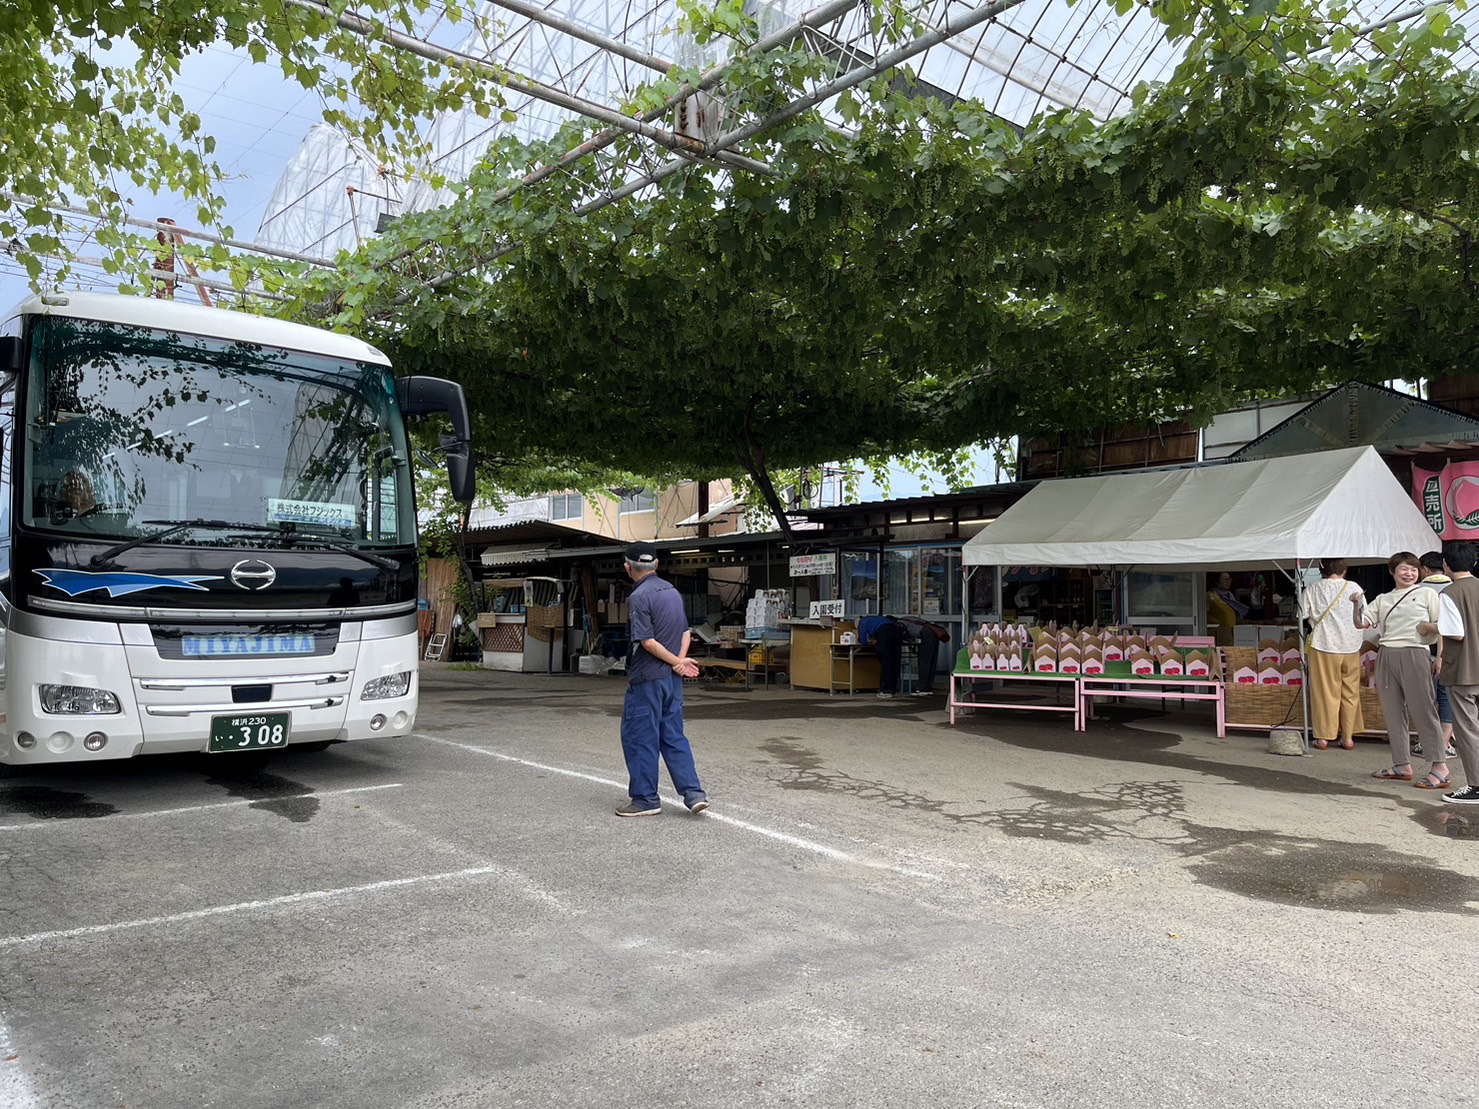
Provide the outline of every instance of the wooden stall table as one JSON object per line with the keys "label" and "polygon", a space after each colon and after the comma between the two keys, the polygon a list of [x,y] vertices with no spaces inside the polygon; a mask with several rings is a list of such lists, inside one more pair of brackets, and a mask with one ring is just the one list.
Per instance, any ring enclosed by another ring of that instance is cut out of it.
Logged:
{"label": "wooden stall table", "polygon": [[850,652],[838,640],[843,632],[856,630],[852,623],[791,620],[789,624],[790,636],[789,678],[792,688],[824,690],[831,695],[844,688],[850,692],[875,691],[880,688],[880,670],[876,654],[871,647],[857,648]]}
{"label": "wooden stall table", "polygon": [[[1064,712],[1073,714],[1074,731],[1084,731],[1083,702],[1078,687],[1080,676],[1076,674],[961,669],[957,666],[951,675],[950,698],[950,717],[952,725],[956,722],[957,709],[972,708],[1000,708],[1027,711]],[[1053,692],[1060,692],[1063,685],[1069,686],[1070,705],[1025,703],[1017,701],[964,699],[963,691],[970,689],[971,683],[983,680],[1006,682],[1036,683],[1060,687]]]}
{"label": "wooden stall table", "polygon": [[1215,704],[1217,738],[1226,737],[1226,687],[1218,660],[1214,654],[1208,676],[1181,676],[1157,674],[1138,676],[1131,673],[1129,661],[1106,661],[1103,675],[1080,675],[1079,694],[1083,704],[1082,715],[1085,721],[1093,718],[1093,697],[1195,701],[1209,701]]}
{"label": "wooden stall table", "polygon": [[[746,668],[746,686],[750,686],[757,674],[762,685],[770,685],[772,673],[786,672],[778,661],[777,651],[783,651],[788,661],[790,654],[790,639],[761,638],[745,638],[742,642],[745,648]],[[761,661],[756,662],[755,658],[758,652]]]}
{"label": "wooden stall table", "polygon": [[700,675],[708,673],[711,679],[717,674],[722,674],[731,676],[744,675],[748,687],[748,664],[746,660],[717,657],[708,657],[690,656],[691,660],[699,667]]}

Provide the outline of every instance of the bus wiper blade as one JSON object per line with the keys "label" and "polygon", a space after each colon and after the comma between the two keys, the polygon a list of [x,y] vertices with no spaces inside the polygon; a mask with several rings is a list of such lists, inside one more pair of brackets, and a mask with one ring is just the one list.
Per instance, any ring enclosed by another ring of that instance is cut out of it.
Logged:
{"label": "bus wiper blade", "polygon": [[89,559],[89,565],[96,567],[105,564],[120,554],[140,546],[161,542],[184,531],[194,528],[210,528],[218,530],[241,530],[277,533],[278,528],[255,524],[206,519],[194,519],[176,523],[166,520],[146,520],[141,522],[149,525],[170,524],[162,530],[136,537],[108,548]]}
{"label": "bus wiper blade", "polygon": [[356,557],[386,571],[396,571],[400,569],[400,564],[394,560],[363,550],[352,545],[313,535],[306,535],[300,532],[290,532],[284,537],[287,544],[306,543],[312,544]]}

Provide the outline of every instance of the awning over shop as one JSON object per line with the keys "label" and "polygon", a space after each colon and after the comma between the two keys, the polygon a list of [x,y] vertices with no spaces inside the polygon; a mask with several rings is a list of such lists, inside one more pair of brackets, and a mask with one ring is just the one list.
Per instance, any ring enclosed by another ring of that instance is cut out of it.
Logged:
{"label": "awning over shop", "polygon": [[1383,562],[1402,549],[1419,554],[1439,546],[1438,539],[1417,506],[1372,447],[1359,447],[1253,461],[1162,471],[1112,474],[1042,482],[962,547],[965,565],[1088,566],[1170,566],[1198,570],[1239,570],[1338,556],[1354,563]]}
{"label": "awning over shop", "polygon": [[531,564],[544,562],[549,559],[551,551],[549,547],[532,548],[520,547],[489,547],[484,550],[480,557],[481,564],[486,567],[493,567]]}

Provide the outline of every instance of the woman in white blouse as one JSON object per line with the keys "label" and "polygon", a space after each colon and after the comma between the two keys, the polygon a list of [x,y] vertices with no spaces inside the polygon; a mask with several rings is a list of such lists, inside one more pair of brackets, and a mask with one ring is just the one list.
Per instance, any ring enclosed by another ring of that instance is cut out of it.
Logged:
{"label": "woman in white blouse", "polygon": [[1347,565],[1345,559],[1325,559],[1320,562],[1321,580],[1304,590],[1300,614],[1310,628],[1308,658],[1310,677],[1310,704],[1314,747],[1324,749],[1337,740],[1342,748],[1349,750],[1354,746],[1354,735],[1365,729],[1360,699],[1362,630],[1354,624],[1354,600],[1362,597],[1361,585],[1345,580]]}
{"label": "woman in white blouse", "polygon": [[[1440,606],[1438,591],[1419,584],[1424,573],[1419,557],[1409,552],[1399,552],[1388,563],[1396,588],[1376,598],[1368,610],[1359,596],[1352,599],[1354,623],[1378,630],[1380,647],[1376,672],[1377,688],[1390,742],[1392,766],[1372,774],[1378,780],[1413,781],[1409,732],[1415,728],[1425,751],[1438,752],[1427,775],[1414,785],[1424,789],[1444,789],[1450,784],[1442,731],[1434,697],[1433,675],[1441,673],[1442,648],[1438,633]],[[1428,648],[1437,642],[1440,651],[1435,659]]]}

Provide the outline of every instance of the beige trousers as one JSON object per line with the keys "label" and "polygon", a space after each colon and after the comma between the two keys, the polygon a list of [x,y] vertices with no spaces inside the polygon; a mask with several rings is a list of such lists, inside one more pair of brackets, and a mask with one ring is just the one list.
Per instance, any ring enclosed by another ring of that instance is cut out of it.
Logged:
{"label": "beige trousers", "polygon": [[1427,647],[1409,647],[1395,648],[1384,646],[1379,651],[1376,675],[1378,692],[1387,727],[1393,765],[1400,766],[1411,762],[1410,731],[1415,731],[1431,761],[1442,762],[1445,742],[1436,706],[1433,682],[1432,656]]}
{"label": "beige trousers", "polygon": [[1327,653],[1311,647],[1309,651],[1311,724],[1314,738],[1333,742],[1350,738],[1366,729],[1360,699],[1361,668],[1358,654]]}

